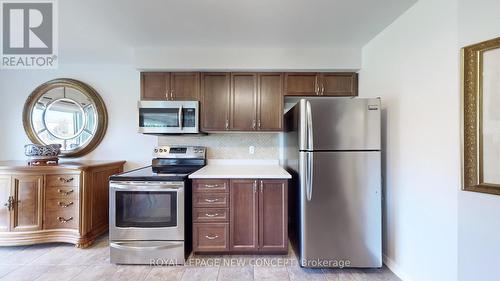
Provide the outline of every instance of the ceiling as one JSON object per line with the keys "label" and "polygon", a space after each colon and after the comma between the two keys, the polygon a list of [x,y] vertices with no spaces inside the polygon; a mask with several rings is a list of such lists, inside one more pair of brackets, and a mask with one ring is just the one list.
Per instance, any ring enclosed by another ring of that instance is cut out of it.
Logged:
{"label": "ceiling", "polygon": [[240,0],[143,0],[64,0],[59,2],[59,47],[61,56],[69,56],[90,53],[103,56],[129,55],[135,47],[165,46],[170,47],[227,47],[266,48],[360,48],[411,6],[417,0],[248,0],[244,1]]}

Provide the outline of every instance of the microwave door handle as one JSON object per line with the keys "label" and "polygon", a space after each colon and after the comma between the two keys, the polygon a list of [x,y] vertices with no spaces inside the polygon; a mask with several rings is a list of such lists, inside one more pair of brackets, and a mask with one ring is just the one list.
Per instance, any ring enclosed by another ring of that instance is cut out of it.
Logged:
{"label": "microwave door handle", "polygon": [[179,115],[178,113],[179,123],[179,128],[182,129],[183,127],[183,106],[181,105],[179,109]]}

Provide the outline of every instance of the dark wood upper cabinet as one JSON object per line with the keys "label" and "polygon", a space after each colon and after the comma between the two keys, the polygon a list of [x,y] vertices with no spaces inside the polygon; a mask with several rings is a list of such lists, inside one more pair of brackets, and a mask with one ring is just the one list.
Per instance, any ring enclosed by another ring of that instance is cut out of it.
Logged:
{"label": "dark wood upper cabinet", "polygon": [[357,73],[287,73],[285,76],[285,95],[288,96],[357,96],[358,84]]}
{"label": "dark wood upper cabinet", "polygon": [[256,107],[257,99],[257,75],[254,73],[231,73],[231,95],[230,118],[230,129],[238,131],[249,131],[257,129],[257,105]]}
{"label": "dark wood upper cabinet", "polygon": [[233,251],[255,251],[259,248],[258,241],[258,207],[257,180],[244,180],[236,179],[231,181],[230,186],[230,249]]}
{"label": "dark wood upper cabinet", "polygon": [[288,200],[287,193],[287,180],[259,180],[259,245],[260,251],[271,252],[280,252],[287,251],[288,246],[287,217],[287,204]]}
{"label": "dark wood upper cabinet", "polygon": [[141,75],[141,100],[199,100],[200,84],[200,74],[197,72],[143,72]]}
{"label": "dark wood upper cabinet", "polygon": [[258,76],[258,105],[257,112],[258,116],[257,120],[257,129],[264,131],[281,131],[283,126],[283,73],[260,73]]}
{"label": "dark wood upper cabinet", "polygon": [[200,101],[200,73],[196,72],[176,72],[170,74],[170,82],[172,94],[172,100],[183,100]]}
{"label": "dark wood upper cabinet", "polygon": [[42,189],[43,187],[43,176],[37,175],[14,175],[12,181],[12,187],[11,194],[13,201],[13,210],[11,213],[11,223],[10,227],[11,231],[34,231],[42,229],[43,199]]}
{"label": "dark wood upper cabinet", "polygon": [[230,81],[230,73],[202,73],[201,78],[201,125],[202,131],[223,131],[229,129]]}
{"label": "dark wood upper cabinet", "polygon": [[322,86],[321,91],[321,95],[328,96],[358,96],[357,90],[358,84],[357,73],[322,73],[321,76]]}
{"label": "dark wood upper cabinet", "polygon": [[170,73],[156,72],[142,72],[141,75],[141,100],[166,100],[170,99]]}
{"label": "dark wood upper cabinet", "polygon": [[318,77],[316,73],[285,73],[285,95],[294,96],[305,96],[316,95],[319,91]]}

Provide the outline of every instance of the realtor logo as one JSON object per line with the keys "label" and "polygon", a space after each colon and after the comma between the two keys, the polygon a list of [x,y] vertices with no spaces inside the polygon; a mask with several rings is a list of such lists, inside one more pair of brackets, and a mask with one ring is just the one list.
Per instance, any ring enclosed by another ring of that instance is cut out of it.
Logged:
{"label": "realtor logo", "polygon": [[1,68],[18,69],[44,69],[57,67],[57,12],[55,0],[47,1],[8,1],[4,0],[0,1],[1,7],[2,26],[1,63]]}

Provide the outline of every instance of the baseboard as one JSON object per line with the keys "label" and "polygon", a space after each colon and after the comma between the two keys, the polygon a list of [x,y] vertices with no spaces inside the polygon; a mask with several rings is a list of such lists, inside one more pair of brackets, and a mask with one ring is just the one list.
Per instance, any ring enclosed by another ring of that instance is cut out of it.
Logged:
{"label": "baseboard", "polygon": [[383,257],[383,261],[386,266],[396,275],[403,281],[412,281],[408,274],[407,274],[400,268],[398,264],[384,254]]}

